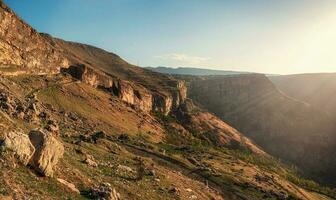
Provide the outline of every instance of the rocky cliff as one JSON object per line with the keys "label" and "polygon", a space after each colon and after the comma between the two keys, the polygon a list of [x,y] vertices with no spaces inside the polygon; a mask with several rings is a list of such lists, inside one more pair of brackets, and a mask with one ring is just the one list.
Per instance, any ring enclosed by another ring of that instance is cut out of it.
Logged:
{"label": "rocky cliff", "polygon": [[[32,73],[37,74],[52,74],[59,73],[62,67],[64,72],[71,72],[70,74],[79,79],[92,86],[110,91],[119,97],[124,101],[146,112],[155,111],[162,112],[167,114],[178,107],[180,103],[184,101],[186,97],[186,89],[183,82],[172,79],[162,75],[145,70],[129,64],[118,56],[98,48],[87,45],[69,42],[53,38],[46,34],[40,34],[22,20],[9,8],[1,1],[0,6],[0,74],[13,75]],[[66,70],[70,65],[72,69]]]}
{"label": "rocky cliff", "polygon": [[98,88],[102,88],[113,93],[126,102],[144,111],[162,112],[165,114],[177,109],[181,103],[185,102],[187,89],[183,81],[170,78],[164,75],[147,70],[130,64],[123,60],[118,56],[114,54],[92,46],[77,43],[69,42],[54,38],[48,35],[43,36],[54,46],[62,50],[63,53],[71,63],[71,67],[68,69],[64,69],[64,71],[69,73],[76,78],[85,82],[86,83]]}
{"label": "rocky cliff", "polygon": [[282,91],[287,95],[305,102],[323,111],[328,113],[332,118],[336,119],[336,102],[332,100],[336,98],[336,73],[318,73],[314,74],[301,74],[293,75],[273,76],[269,79]]}
{"label": "rocky cliff", "polygon": [[0,65],[1,73],[13,74],[22,72],[29,73],[36,73],[40,74],[47,73],[58,73],[60,68],[68,65],[67,59],[63,56],[38,33],[21,19],[0,0]]}
{"label": "rocky cliff", "polygon": [[287,96],[282,93],[270,82],[266,76],[258,74],[251,75],[203,77],[190,82],[188,95],[199,105],[214,113],[219,117],[252,139],[269,153],[289,162],[294,163],[309,174],[320,180],[329,181],[332,174],[331,166],[335,166],[333,151],[333,147],[335,143],[335,128],[333,120],[326,114],[312,107],[305,103]]}
{"label": "rocky cliff", "polygon": [[62,71],[69,74],[75,78],[96,88],[104,89],[103,90],[119,97],[120,99],[136,108],[146,112],[161,112],[167,114],[177,109],[182,102],[186,99],[186,93],[187,89],[183,81],[171,80],[166,84],[172,88],[169,92],[163,90],[163,91],[152,90],[140,84],[135,84],[134,82],[121,79],[113,76],[101,71],[86,66],[81,64],[75,66],[71,66],[67,68],[62,69]]}

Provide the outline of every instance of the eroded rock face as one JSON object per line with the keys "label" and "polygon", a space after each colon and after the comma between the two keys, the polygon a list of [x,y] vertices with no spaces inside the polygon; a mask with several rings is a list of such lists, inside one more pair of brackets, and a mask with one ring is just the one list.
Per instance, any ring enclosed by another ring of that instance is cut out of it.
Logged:
{"label": "eroded rock face", "polygon": [[2,70],[2,73],[16,74],[21,72],[20,71],[37,73],[41,74],[46,73],[58,73],[61,66],[64,67],[68,64],[67,60],[42,37],[32,28],[23,21],[0,0],[0,69],[16,68],[16,71],[8,70]]}
{"label": "eroded rock face", "polygon": [[103,89],[117,96],[122,100],[127,103],[134,106],[139,109],[146,112],[155,111],[161,112],[167,114],[173,110],[178,108],[181,103],[186,99],[187,91],[185,84],[183,81],[172,80],[167,84],[176,90],[165,92],[151,91],[151,90],[139,84],[135,84],[131,81],[121,80],[108,75],[103,72],[95,70],[84,65],[76,65],[68,68],[62,69],[62,71],[69,74],[73,77],[81,81],[94,87]]}
{"label": "eroded rock face", "polygon": [[46,133],[43,131],[39,129],[34,129],[36,130],[32,130],[29,134],[29,137],[36,150],[30,162],[31,165],[40,173],[45,176],[53,177],[53,170],[59,159],[62,158],[64,152],[64,148],[61,142],[60,142],[54,137],[50,134]]}
{"label": "eroded rock face", "polygon": [[325,113],[318,110],[304,102],[291,98],[279,91],[265,75],[257,74],[244,75],[209,77],[191,81],[188,91],[188,96],[204,108],[212,112],[221,119],[236,128],[254,141],[269,153],[282,159],[293,163],[308,174],[313,174],[320,179],[324,175],[326,180],[334,179],[335,175],[336,163],[334,158],[333,160],[335,141],[335,125],[334,120]]}
{"label": "eroded rock face", "polygon": [[20,132],[15,132],[13,131],[6,134],[5,139],[3,143],[3,145],[5,148],[10,150],[14,152],[17,157],[22,164],[27,165],[34,154],[35,150],[34,146],[32,144],[29,139],[28,135],[24,134]]}

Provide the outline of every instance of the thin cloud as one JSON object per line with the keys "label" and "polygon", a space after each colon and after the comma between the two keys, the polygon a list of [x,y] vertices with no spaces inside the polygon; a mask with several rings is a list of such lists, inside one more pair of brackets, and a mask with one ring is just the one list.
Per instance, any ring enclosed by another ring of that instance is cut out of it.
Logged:
{"label": "thin cloud", "polygon": [[211,59],[206,57],[192,56],[184,54],[176,53],[170,53],[172,54],[167,54],[163,55],[155,56],[156,58],[164,60],[177,61],[181,63],[181,64],[185,64],[196,65],[204,62],[209,60]]}

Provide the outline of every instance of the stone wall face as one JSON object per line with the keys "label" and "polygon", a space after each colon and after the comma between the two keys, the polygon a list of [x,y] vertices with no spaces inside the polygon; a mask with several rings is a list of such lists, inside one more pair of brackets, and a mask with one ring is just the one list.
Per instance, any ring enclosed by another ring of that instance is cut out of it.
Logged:
{"label": "stone wall face", "polygon": [[143,111],[148,112],[154,111],[159,112],[166,114],[170,113],[173,110],[178,108],[180,104],[184,102],[186,98],[186,93],[187,89],[183,81],[173,81],[168,84],[174,84],[176,90],[165,93],[150,90],[141,85],[128,81],[118,79],[108,75],[100,71],[97,71],[84,65],[77,65],[62,69],[62,71],[69,74],[73,77],[83,82],[96,88],[101,88],[119,97],[123,101]]}
{"label": "stone wall face", "polygon": [[335,124],[333,119],[326,114],[305,103],[292,98],[277,89],[265,75],[255,74],[248,75],[213,77],[206,79],[192,81],[188,89],[188,96],[195,102],[216,115],[222,120],[228,123],[250,138],[272,155],[291,162],[309,173],[320,173],[317,169],[322,166],[320,161],[324,160],[324,166],[336,166],[334,159],[329,159],[334,149],[328,147],[334,147]]}
{"label": "stone wall face", "polygon": [[56,50],[38,33],[32,28],[24,22],[2,2],[0,0],[0,68],[5,68],[16,67],[23,71],[40,74],[47,73],[58,73],[60,68],[68,66],[68,61]]}

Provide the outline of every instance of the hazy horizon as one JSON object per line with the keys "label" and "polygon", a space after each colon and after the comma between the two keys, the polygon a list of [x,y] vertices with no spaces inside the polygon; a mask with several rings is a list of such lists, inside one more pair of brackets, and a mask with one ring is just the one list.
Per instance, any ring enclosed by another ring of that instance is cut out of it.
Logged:
{"label": "hazy horizon", "polygon": [[336,16],[332,8],[336,6],[336,2],[331,0],[322,1],[300,0],[294,2],[288,0],[272,2],[264,0],[238,1],[221,1],[217,0],[205,1],[197,0],[193,1],[163,0],[156,1],[144,0],[115,0],[111,1],[73,0],[46,1],[38,0],[28,1],[12,0],[4,0],[16,13],[40,32],[45,32],[63,39],[94,45],[117,54],[132,64],[143,66],[191,67],[218,70],[244,71],[273,74],[285,74],[335,72],[336,58],[333,54],[336,50]]}

